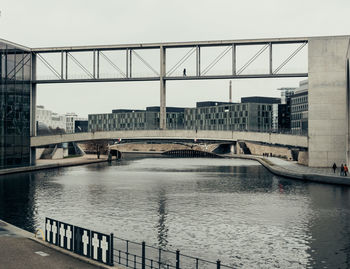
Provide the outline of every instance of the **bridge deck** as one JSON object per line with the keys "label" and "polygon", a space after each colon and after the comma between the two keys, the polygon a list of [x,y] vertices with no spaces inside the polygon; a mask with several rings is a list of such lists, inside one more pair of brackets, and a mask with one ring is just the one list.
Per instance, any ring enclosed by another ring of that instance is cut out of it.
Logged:
{"label": "bridge deck", "polygon": [[302,136],[286,134],[269,133],[247,132],[219,131],[198,130],[197,132],[194,130],[140,130],[136,131],[113,131],[99,132],[79,133],[58,135],[40,136],[31,137],[31,147],[36,147],[67,142],[80,142],[96,140],[111,140],[124,139],[147,140],[157,139],[172,140],[189,140],[193,141],[195,139],[200,140],[222,142],[245,141],[255,141],[270,144],[291,146],[307,148],[308,146],[308,141],[306,136]]}

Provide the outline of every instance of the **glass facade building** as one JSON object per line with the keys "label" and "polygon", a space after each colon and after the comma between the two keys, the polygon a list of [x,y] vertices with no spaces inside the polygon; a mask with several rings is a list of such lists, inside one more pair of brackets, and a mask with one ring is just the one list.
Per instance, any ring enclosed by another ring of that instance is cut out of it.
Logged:
{"label": "glass facade building", "polygon": [[31,80],[31,71],[32,57],[30,51],[16,46],[5,41],[0,40],[0,168],[7,168],[30,165],[30,102]]}

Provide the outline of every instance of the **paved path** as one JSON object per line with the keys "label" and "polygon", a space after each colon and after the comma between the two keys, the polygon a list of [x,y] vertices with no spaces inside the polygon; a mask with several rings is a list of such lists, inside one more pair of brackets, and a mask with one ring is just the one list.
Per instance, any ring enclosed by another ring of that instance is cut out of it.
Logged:
{"label": "paved path", "polygon": [[20,229],[0,220],[0,268],[13,269],[48,269],[46,268],[55,269],[92,269],[101,268],[100,266],[91,264],[71,256],[33,240],[33,234],[27,232]]}
{"label": "paved path", "polygon": [[350,186],[350,176],[339,176],[340,170],[341,169],[337,169],[335,174],[331,168],[317,168],[309,167],[298,164],[295,162],[273,157],[265,157],[254,155],[246,155],[238,154],[232,155],[226,154],[225,156],[231,158],[235,158],[248,159],[255,160],[259,162],[267,169],[272,173],[281,176],[300,180],[317,182],[322,183],[343,185]]}
{"label": "paved path", "polygon": [[99,160],[96,155],[91,155],[87,154],[85,155],[80,157],[68,158],[52,160],[37,160],[37,164],[34,166],[28,166],[13,168],[1,169],[0,171],[0,175],[4,175],[14,173],[27,172],[45,169],[59,168],[60,167],[74,166],[93,163],[102,162],[106,162],[107,160],[107,156],[105,155],[101,155]]}
{"label": "paved path", "polygon": [[332,168],[318,168],[310,167],[298,164],[296,161],[289,161],[282,159],[274,157],[266,157],[264,158],[271,162],[288,170],[291,170],[296,172],[305,173],[309,173],[325,175],[338,176],[340,175],[340,168],[337,168],[337,169],[336,173],[334,173]]}

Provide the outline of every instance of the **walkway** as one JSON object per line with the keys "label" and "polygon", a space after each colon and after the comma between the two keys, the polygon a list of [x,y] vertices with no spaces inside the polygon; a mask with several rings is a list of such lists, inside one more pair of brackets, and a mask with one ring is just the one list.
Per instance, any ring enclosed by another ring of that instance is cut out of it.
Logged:
{"label": "walkway", "polygon": [[106,266],[101,266],[93,262],[87,262],[67,254],[61,251],[56,250],[57,247],[50,247],[44,242],[40,243],[38,239],[34,239],[34,235],[5,222],[0,220],[0,262],[1,260],[0,268],[13,269],[19,269],[23,268],[30,269],[39,269],[43,268],[58,269],[71,269],[69,268],[80,269],[113,268]]}
{"label": "walkway", "polygon": [[273,157],[265,157],[253,155],[227,155],[226,156],[234,158],[250,159],[255,160],[259,162],[267,169],[272,173],[281,176],[300,180],[331,184],[347,185],[350,186],[350,176],[339,176],[340,170],[341,169],[337,169],[335,174],[331,168],[316,168],[304,166],[291,161]]}
{"label": "walkway", "polygon": [[38,170],[57,168],[61,167],[74,166],[80,165],[107,161],[107,156],[105,155],[101,155],[99,160],[95,154],[91,155],[92,154],[87,154],[81,157],[67,158],[54,160],[50,159],[44,160],[41,159],[36,161],[38,163],[34,166],[28,166],[15,168],[1,169],[0,172],[0,176],[2,175],[15,173],[35,171]]}
{"label": "walkway", "polygon": [[309,167],[302,165],[299,164],[295,161],[288,161],[280,158],[272,157],[264,157],[268,160],[276,165],[277,165],[284,168],[285,169],[301,173],[308,173],[326,175],[335,176],[339,176],[340,174],[340,167],[338,167],[336,173],[333,173],[333,169],[331,168],[319,168]]}

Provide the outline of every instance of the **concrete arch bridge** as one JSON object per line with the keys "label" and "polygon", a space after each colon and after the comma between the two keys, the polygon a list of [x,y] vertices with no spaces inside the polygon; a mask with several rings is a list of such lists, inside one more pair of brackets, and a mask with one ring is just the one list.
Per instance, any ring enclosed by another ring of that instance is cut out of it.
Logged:
{"label": "concrete arch bridge", "polygon": [[[105,140],[112,141],[119,141],[131,143],[134,142],[144,142],[167,143],[186,142],[193,143],[222,144],[231,145],[231,153],[259,154],[270,151],[271,147],[280,148],[287,150],[296,149],[299,151],[307,152],[308,144],[308,138],[305,136],[286,134],[270,133],[229,131],[207,130],[130,130],[128,131],[107,131],[79,133],[42,136],[37,136],[31,137],[31,146],[33,150],[37,147],[41,147],[56,144],[70,142],[78,142],[101,141]],[[259,147],[256,146],[258,143]]]}

